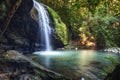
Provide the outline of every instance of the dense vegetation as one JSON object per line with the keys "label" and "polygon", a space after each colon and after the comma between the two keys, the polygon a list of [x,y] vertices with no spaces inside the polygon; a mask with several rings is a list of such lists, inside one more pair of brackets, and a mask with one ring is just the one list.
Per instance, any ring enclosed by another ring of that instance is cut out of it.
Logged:
{"label": "dense vegetation", "polygon": [[119,8],[120,1],[118,0],[38,0],[38,1],[47,5],[51,7],[59,14],[61,18],[68,27],[69,31],[69,36],[71,40],[76,42],[77,40],[77,45],[92,46],[97,46],[97,48],[102,48],[115,46],[119,47],[120,45],[119,38],[120,40],[120,31],[119,33],[120,27],[120,6]]}
{"label": "dense vegetation", "polygon": [[[120,27],[120,6],[119,8],[120,1],[118,0],[36,0],[47,5],[55,10],[60,16],[62,20],[67,26],[69,30],[69,37],[71,42],[79,46],[80,45],[91,47],[103,48],[110,47],[120,47],[120,41],[119,43],[120,35],[120,31],[119,33]],[[11,4],[8,3],[10,3],[9,0],[5,0],[5,3],[3,3],[3,0],[2,0],[0,4],[0,23],[2,23],[1,19],[5,18],[6,16],[5,12],[6,13],[7,13],[6,10],[11,7]]]}

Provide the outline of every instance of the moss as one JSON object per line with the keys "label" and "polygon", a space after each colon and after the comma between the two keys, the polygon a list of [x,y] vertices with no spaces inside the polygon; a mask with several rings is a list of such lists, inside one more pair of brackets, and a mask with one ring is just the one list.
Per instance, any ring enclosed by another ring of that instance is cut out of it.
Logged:
{"label": "moss", "polygon": [[60,39],[64,44],[64,45],[68,44],[68,31],[66,26],[62,21],[61,19],[55,11],[51,8],[47,6],[47,8],[49,12],[51,17],[52,17],[54,26],[57,32]]}

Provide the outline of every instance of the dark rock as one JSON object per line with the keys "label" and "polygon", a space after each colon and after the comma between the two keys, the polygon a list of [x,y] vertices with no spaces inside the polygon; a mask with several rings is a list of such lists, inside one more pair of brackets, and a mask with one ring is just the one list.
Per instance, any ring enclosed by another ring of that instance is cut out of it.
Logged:
{"label": "dark rock", "polygon": [[[15,47],[14,48],[12,49],[23,48],[24,51],[26,46],[27,47],[29,48],[29,51],[34,51],[33,47],[35,47],[34,45],[37,39],[38,26],[37,22],[33,20],[30,14],[30,12],[33,6],[33,1],[31,0],[24,0],[21,5],[17,10],[13,17],[14,18],[12,18],[7,30],[4,35],[4,39],[5,38],[7,42],[6,43],[7,45],[11,45]],[[0,41],[3,42],[3,41],[4,40]],[[14,46],[18,46],[16,47]]]}
{"label": "dark rock", "polygon": [[105,79],[103,80],[120,80],[120,65],[117,65],[115,69],[114,68],[113,72],[109,73]]}

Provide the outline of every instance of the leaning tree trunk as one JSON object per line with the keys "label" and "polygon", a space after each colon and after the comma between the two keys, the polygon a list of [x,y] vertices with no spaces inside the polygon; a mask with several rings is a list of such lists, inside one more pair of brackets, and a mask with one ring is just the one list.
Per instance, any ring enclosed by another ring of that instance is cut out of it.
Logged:
{"label": "leaning tree trunk", "polygon": [[1,38],[6,30],[7,30],[7,28],[12,18],[17,10],[20,6],[23,1],[21,0],[17,0],[15,4],[13,6],[11,10],[9,10],[5,20],[4,21],[3,26],[1,26],[2,32],[1,30],[0,36],[0,40]]}

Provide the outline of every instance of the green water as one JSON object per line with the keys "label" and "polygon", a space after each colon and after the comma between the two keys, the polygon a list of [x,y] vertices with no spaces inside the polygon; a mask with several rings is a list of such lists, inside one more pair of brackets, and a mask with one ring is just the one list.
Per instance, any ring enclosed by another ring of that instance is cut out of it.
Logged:
{"label": "green water", "polygon": [[89,76],[90,75],[92,74],[93,78],[95,74],[96,77],[101,74],[104,67],[108,65],[111,65],[110,61],[104,58],[106,57],[110,57],[117,58],[117,56],[113,54],[102,52],[97,51],[93,50],[86,50],[72,51],[68,50],[70,51],[54,51],[48,52],[50,51],[44,52],[44,51],[39,52],[35,52],[34,55],[36,58],[34,60],[45,67],[52,70],[62,74],[66,76],[74,78],[78,78],[82,76],[82,77],[86,75],[86,73],[90,72]]}

